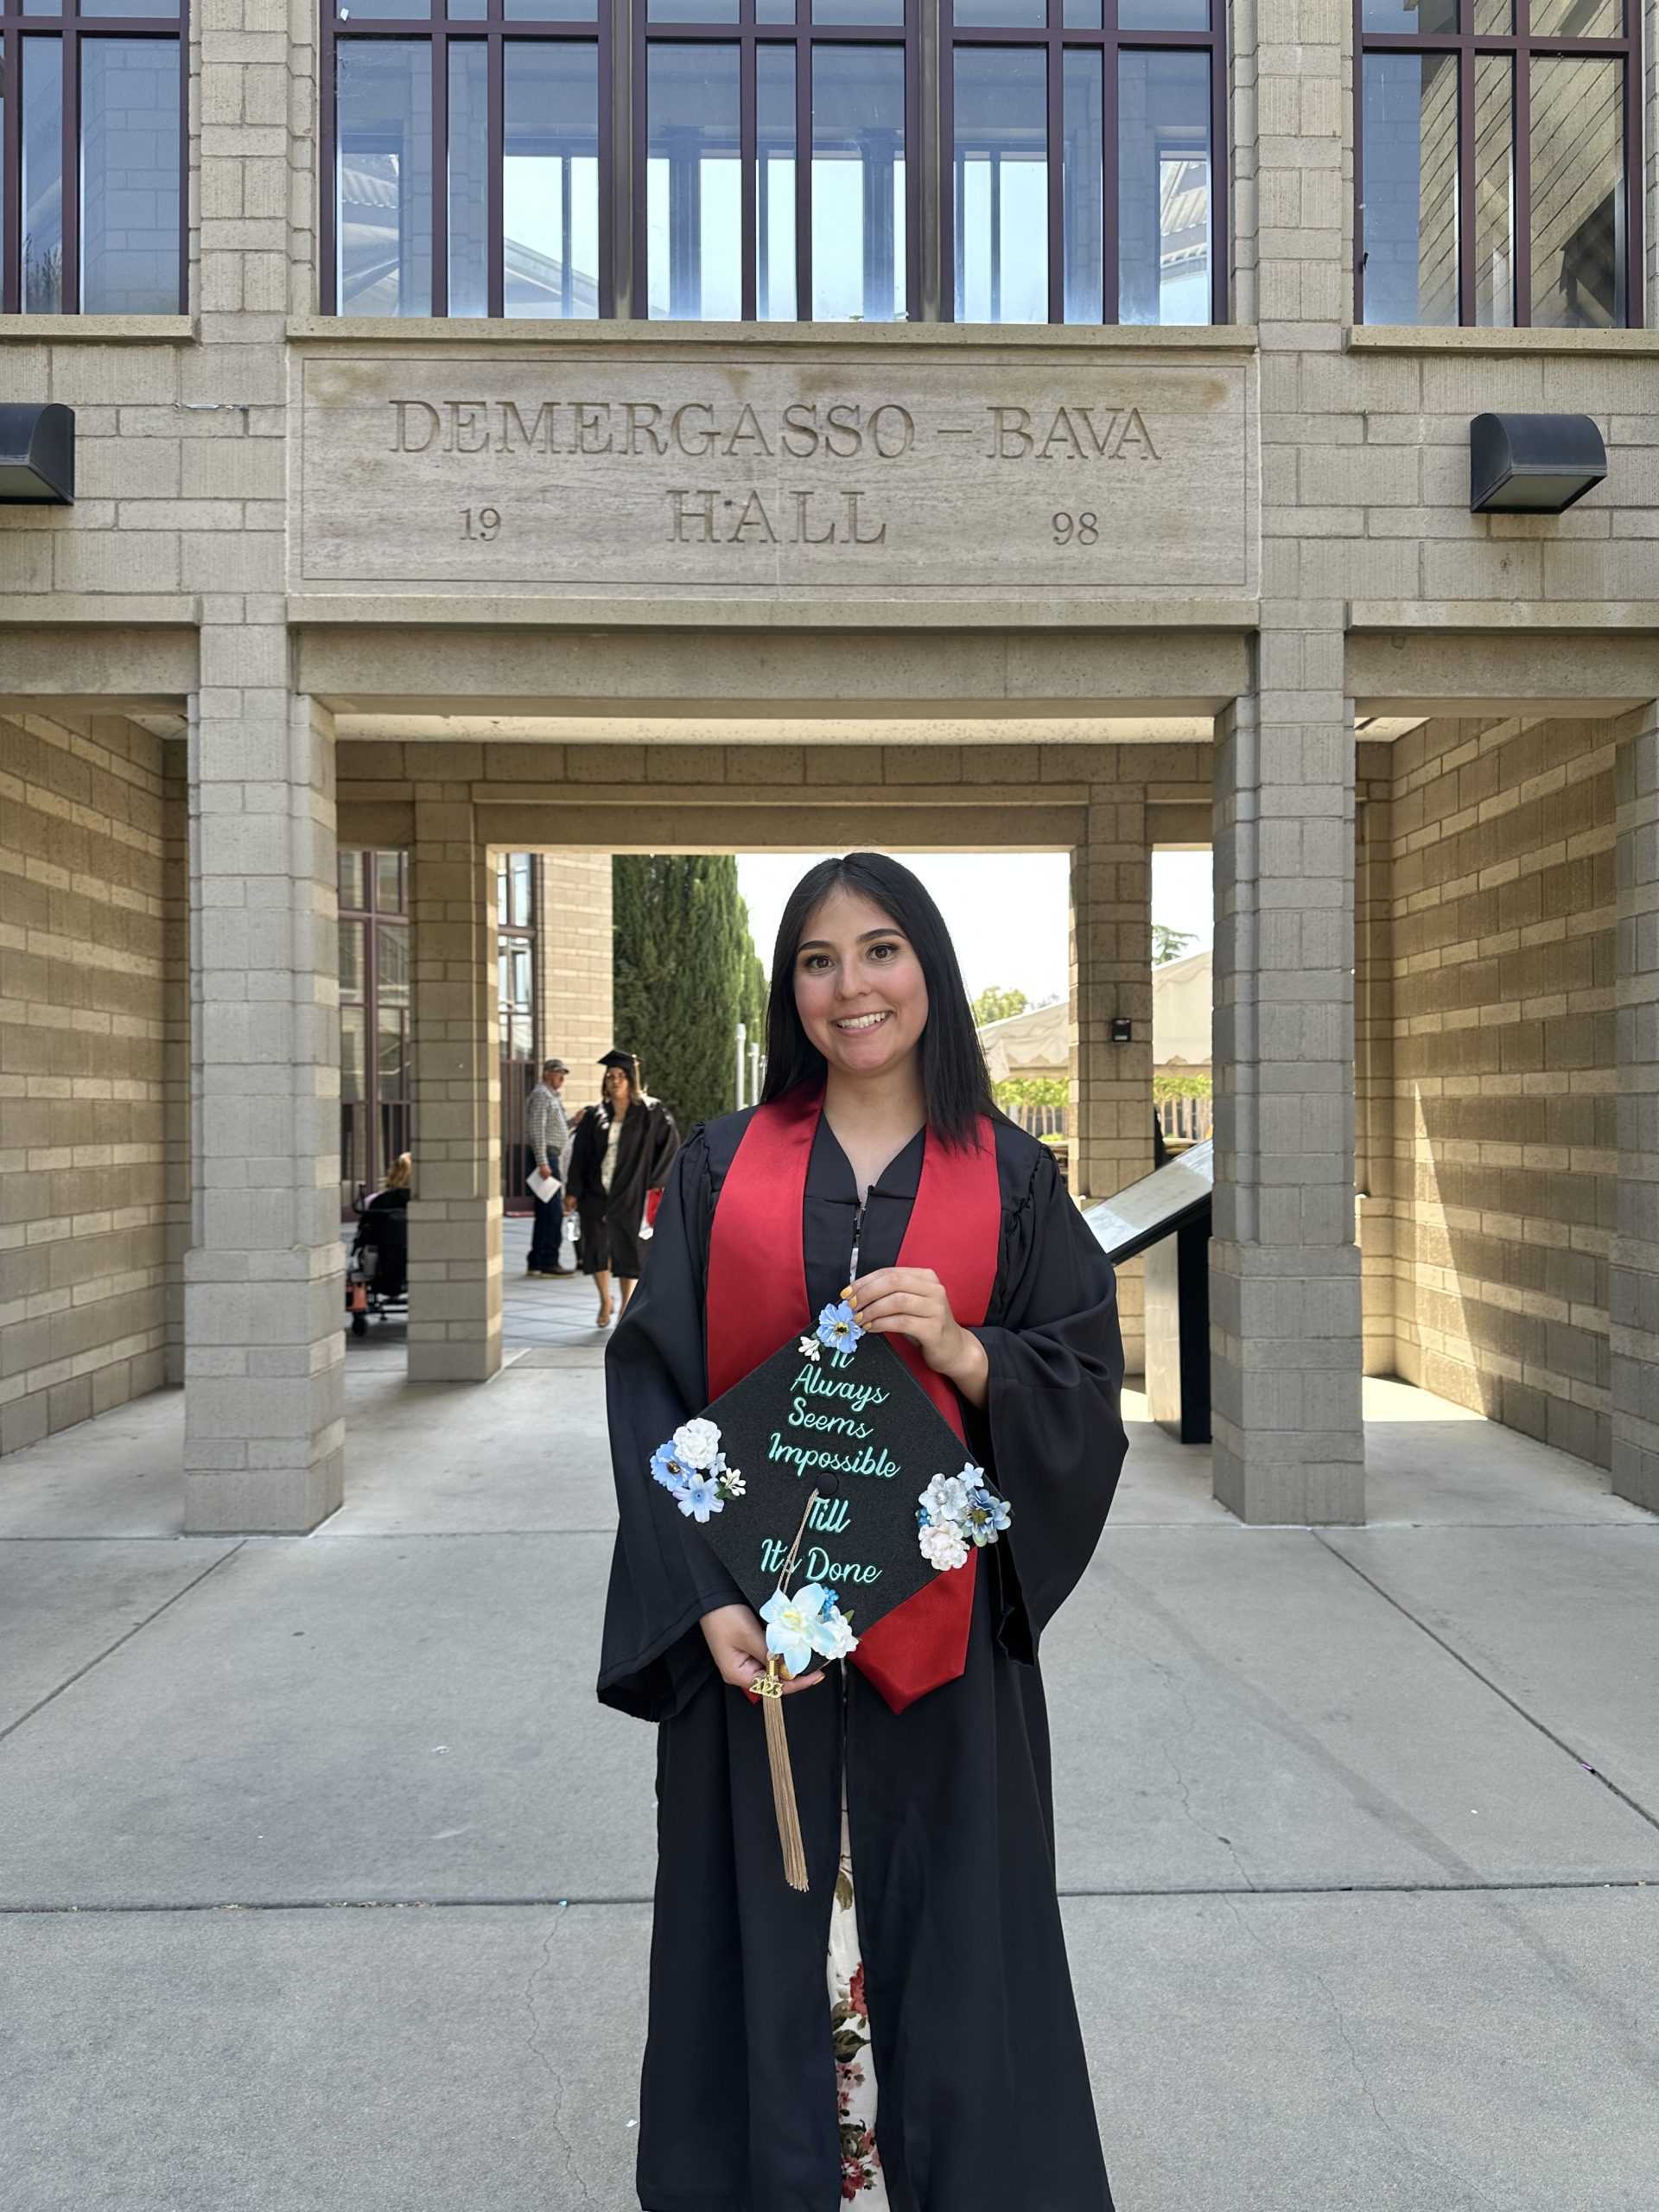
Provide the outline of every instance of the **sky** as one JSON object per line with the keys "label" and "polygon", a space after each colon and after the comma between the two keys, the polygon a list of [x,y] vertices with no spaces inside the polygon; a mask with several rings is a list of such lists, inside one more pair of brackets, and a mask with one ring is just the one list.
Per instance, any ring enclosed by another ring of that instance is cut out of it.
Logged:
{"label": "sky", "polygon": [[[954,939],[970,997],[992,984],[1020,988],[1033,1001],[1065,996],[1068,987],[1069,866],[1063,853],[962,854],[899,853],[893,855],[922,878],[939,905]],[[1195,951],[1211,944],[1213,919],[1210,852],[1154,852],[1153,874],[1153,918],[1192,934]],[[737,855],[740,886],[749,909],[757,951],[768,968],[777,926],[789,892],[805,869],[823,855],[774,852]]]}

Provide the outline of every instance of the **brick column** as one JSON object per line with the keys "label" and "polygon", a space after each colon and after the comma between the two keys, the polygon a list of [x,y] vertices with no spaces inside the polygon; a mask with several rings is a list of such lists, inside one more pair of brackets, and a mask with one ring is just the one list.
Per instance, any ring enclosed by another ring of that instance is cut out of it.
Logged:
{"label": "brick column", "polygon": [[484,1381],[500,1366],[502,1325],[502,1203],[500,1194],[496,890],[494,858],[478,844],[473,804],[461,796],[423,797],[417,783],[411,871],[414,1198],[410,1208],[409,1375],[421,1381]]}
{"label": "brick column", "polygon": [[1364,1374],[1390,1376],[1397,1373],[1395,1284],[1398,1256],[1395,1127],[1392,791],[1390,747],[1375,744],[1359,747],[1355,908],[1355,1034],[1356,1166],[1363,1285]]}
{"label": "brick column", "polygon": [[1615,1492],[1652,1511],[1659,1511],[1659,702],[1622,724],[1617,759],[1617,1026],[1618,1171],[1616,1227],[1610,1268],[1610,1322],[1612,1363],[1612,1487]]}
{"label": "brick column", "polygon": [[1359,1262],[1354,1238],[1352,994],[1354,845],[1351,708],[1321,690],[1280,688],[1295,664],[1307,673],[1295,634],[1262,639],[1262,690],[1226,710],[1218,725],[1216,791],[1216,1202],[1211,1265],[1215,1496],[1247,1522],[1363,1522]]}
{"label": "brick column", "polygon": [[342,1253],[337,1224],[339,1063],[333,733],[326,715],[287,690],[287,641],[281,620],[204,626],[200,638],[202,688],[192,703],[190,749],[193,1243],[185,1266],[186,1529],[190,1533],[308,1531],[341,1503],[343,1453]]}
{"label": "brick column", "polygon": [[1249,1522],[1357,1522],[1363,1519],[1360,1273],[1355,1236],[1353,1052],[1354,735],[1344,670],[1344,569],[1332,541],[1359,528],[1343,507],[1363,426],[1329,412],[1329,364],[1340,355],[1352,280],[1350,154],[1351,10],[1340,0],[1243,0],[1231,16],[1236,60],[1233,104],[1239,258],[1237,311],[1259,327],[1262,509],[1262,607],[1255,688],[1223,716],[1217,732],[1216,807],[1216,1201],[1211,1283],[1215,1494]]}
{"label": "brick column", "polygon": [[191,915],[188,747],[187,740],[168,739],[162,747],[166,798],[168,889],[163,901],[164,1034],[162,1126],[165,1202],[164,1252],[166,1335],[164,1375],[168,1385],[179,1386],[185,1381],[185,1278],[187,1258],[194,1239],[194,1195],[190,1145],[192,1058]]}
{"label": "brick column", "polygon": [[[1091,787],[1085,842],[1072,850],[1071,990],[1073,1033],[1071,1187],[1079,1197],[1108,1198],[1150,1172],[1152,1165],[1152,977],[1149,852],[1144,785],[1096,782]],[[1144,1294],[1141,1263],[1136,1261],[1119,1272],[1119,1306],[1128,1373],[1144,1372]],[[1131,1042],[1114,1045],[1110,1032],[1115,1016],[1132,1022]]]}

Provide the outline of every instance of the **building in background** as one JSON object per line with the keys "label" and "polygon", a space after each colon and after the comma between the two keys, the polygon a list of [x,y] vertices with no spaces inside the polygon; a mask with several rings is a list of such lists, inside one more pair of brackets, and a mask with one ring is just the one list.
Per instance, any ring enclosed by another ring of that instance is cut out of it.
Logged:
{"label": "building in background", "polygon": [[[422,16],[266,0],[211,8],[0,9],[0,366],[19,457],[0,489],[0,1451],[181,1380],[191,1529],[308,1529],[336,1509],[344,1479],[340,1198],[411,1135],[410,1372],[421,1382],[481,1382],[499,1367],[506,1102],[548,1045],[582,1077],[600,1049],[610,855],[884,846],[982,853],[1068,853],[1073,918],[1067,1141],[1075,1192],[1110,1194],[1151,1163],[1156,1015],[1147,887],[1155,846],[1214,847],[1216,1190],[1211,1308],[1217,1494],[1252,1521],[1351,1521],[1363,1516],[1363,1372],[1403,1373],[1585,1457],[1627,1496],[1659,1505],[1656,797],[1659,788],[1659,268],[1648,234],[1656,104],[1634,4],[1177,0],[561,0],[556,14],[475,0]],[[1470,423],[1480,414],[1558,417],[1606,472],[1564,512],[1473,511]],[[1131,1365],[1144,1328],[1135,1268],[1119,1289]],[[46,456],[73,430],[74,502]]]}

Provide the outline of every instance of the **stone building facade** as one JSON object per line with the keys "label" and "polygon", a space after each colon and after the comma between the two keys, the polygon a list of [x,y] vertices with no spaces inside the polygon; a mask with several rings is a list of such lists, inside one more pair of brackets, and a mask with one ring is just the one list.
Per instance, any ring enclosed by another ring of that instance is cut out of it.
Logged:
{"label": "stone building facade", "polygon": [[[1214,844],[1217,1192],[1211,1291],[1217,1496],[1251,1521],[1363,1519],[1362,1372],[1402,1371],[1605,1465],[1620,1492],[1659,1509],[1659,294],[1656,92],[1631,22],[1589,50],[1535,51],[1467,1],[1433,54],[1389,1],[1274,0],[1091,30],[1088,0],[1007,1],[868,0],[883,60],[840,121],[831,97],[861,12],[838,3],[819,32],[777,0],[642,10],[607,0],[537,19],[458,0],[442,22],[256,0],[201,0],[183,25],[179,274],[166,278],[166,193],[117,283],[97,162],[61,204],[66,238],[6,236],[0,402],[74,410],[75,504],[0,507],[0,1441],[7,1449],[168,1379],[184,1384],[191,1529],[304,1530],[340,1502],[343,1433],[334,856],[343,844],[410,855],[418,1185],[411,1217],[410,1375],[480,1384],[501,1358],[493,855],[883,844],[980,850],[1071,854],[1077,1181],[1103,1195],[1150,1165],[1150,854],[1156,842]],[[1532,74],[1535,134],[1575,94],[1554,62],[1622,68],[1623,107],[1583,78],[1584,188],[1531,238],[1492,245],[1492,198],[1469,193],[1469,244],[1446,248],[1445,147],[1491,148],[1444,86],[1487,86],[1505,64]],[[1106,130],[1106,229],[1058,205],[1060,163],[1014,175],[1020,138],[986,92],[1077,49],[1122,92]],[[1606,479],[1562,515],[1471,512],[1469,423],[1487,410],[1587,416],[1606,442]],[[592,149],[559,155],[554,106],[513,124],[514,52],[540,19],[548,38],[594,46]],[[741,102],[693,210],[667,23],[683,53],[729,41]],[[426,118],[461,131],[476,93],[481,182],[434,205]],[[1421,156],[1406,232],[1383,135],[1408,61]],[[502,249],[531,161],[567,162],[558,219]],[[792,115],[815,157],[763,169],[777,151],[768,38],[795,69]],[[1040,253],[1011,227],[1046,198],[1050,321],[1014,320]],[[726,289],[685,258],[724,204],[743,243]],[[1142,54],[1207,55],[1198,107]],[[846,144],[860,162],[861,226],[836,218]],[[1363,284],[1423,320],[1364,321]],[[778,313],[785,279],[817,320]]]}

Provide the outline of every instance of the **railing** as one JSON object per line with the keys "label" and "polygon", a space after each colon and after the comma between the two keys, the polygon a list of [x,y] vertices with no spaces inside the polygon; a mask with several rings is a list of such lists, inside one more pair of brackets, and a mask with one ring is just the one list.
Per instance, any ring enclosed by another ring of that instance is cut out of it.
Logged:
{"label": "railing", "polygon": [[1155,1110],[1166,1142],[1184,1145],[1204,1141],[1213,1135],[1213,1098],[1209,1096],[1179,1096],[1155,1101]]}
{"label": "railing", "polygon": [[1069,1109],[1065,1104],[1042,1105],[1023,1103],[1012,1105],[1006,1109],[1008,1117],[1019,1126],[1035,1136],[1064,1135],[1066,1132]]}

